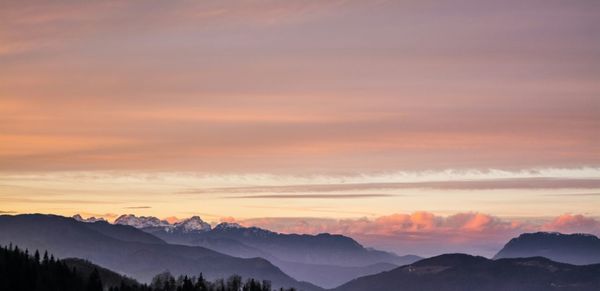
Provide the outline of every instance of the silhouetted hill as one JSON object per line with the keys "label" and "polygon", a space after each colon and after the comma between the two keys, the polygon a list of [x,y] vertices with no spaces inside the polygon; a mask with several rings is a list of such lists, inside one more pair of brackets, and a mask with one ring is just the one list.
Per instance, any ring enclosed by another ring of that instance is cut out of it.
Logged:
{"label": "silhouetted hill", "polygon": [[290,262],[272,261],[275,265],[281,268],[281,270],[299,280],[310,282],[324,288],[334,288],[353,279],[368,275],[379,273],[397,268],[399,266],[388,263],[379,263],[360,267],[352,266],[318,265],[320,264],[307,264]]}
{"label": "silhouetted hill", "polygon": [[[286,273],[298,280],[309,282],[324,288],[333,288],[352,279],[389,270],[398,267],[398,265],[383,262],[364,266],[344,266],[321,264],[313,264],[283,261],[272,255],[259,249],[247,246],[233,239],[227,238],[220,238],[204,237],[194,241],[191,245],[198,245],[223,253],[238,257],[248,258],[257,257],[265,258]],[[406,263],[410,263],[418,260],[418,257],[413,258],[406,256]]]}
{"label": "silhouetted hill", "polygon": [[397,268],[393,270],[374,275],[362,277],[351,281],[333,290],[336,291],[434,291],[549,291],[553,290],[578,291],[595,291],[600,290],[600,265],[578,266],[554,262],[545,258],[537,257],[529,258],[490,260],[485,258],[461,254],[447,254],[419,261],[413,264]]}
{"label": "silhouetted hill", "polygon": [[580,265],[600,263],[600,238],[589,234],[568,234],[541,232],[536,233],[526,233],[512,239],[495,255],[494,259],[505,258],[532,257],[537,256],[545,257],[555,261]]}
{"label": "silhouetted hill", "polygon": [[73,269],[80,275],[84,278],[88,278],[94,270],[98,271],[99,276],[102,282],[105,287],[117,287],[123,284],[130,286],[139,284],[136,280],[121,275],[108,269],[101,267],[90,262],[86,260],[77,258],[68,258],[60,260],[70,268]]}
{"label": "silhouetted hill", "polygon": [[[233,274],[238,274],[245,277],[272,281],[274,287],[294,287],[304,290],[320,289],[307,283],[298,282],[267,261],[259,258],[245,259],[228,256],[205,248],[166,244],[150,239],[151,243],[136,241],[141,238],[148,239],[145,235],[135,228],[103,224],[99,228],[96,222],[91,224],[64,217],[49,215],[26,215],[8,216],[0,216],[0,244],[6,245],[12,242],[25,248],[47,250],[62,258],[74,257],[84,259],[147,283],[156,274],[166,270],[176,275],[182,274],[196,275],[201,272],[209,279],[226,278]],[[117,239],[123,232],[127,233],[127,241]]]}
{"label": "silhouetted hill", "polygon": [[312,264],[321,264],[345,266],[362,266],[384,262],[395,264],[407,263],[405,259],[394,254],[365,248],[353,239],[349,237],[324,233],[316,235],[298,234],[282,234],[254,227],[230,227],[226,224],[220,224],[211,231],[203,233],[204,236],[214,238],[226,238],[235,240],[244,244],[270,254],[284,261]]}

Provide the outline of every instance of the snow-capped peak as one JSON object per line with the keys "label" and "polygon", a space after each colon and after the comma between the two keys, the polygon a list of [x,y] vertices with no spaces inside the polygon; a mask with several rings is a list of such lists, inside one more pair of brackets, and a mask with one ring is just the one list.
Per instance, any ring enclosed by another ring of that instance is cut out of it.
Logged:
{"label": "snow-capped peak", "polygon": [[142,216],[138,217],[132,214],[128,214],[126,215],[122,215],[115,220],[115,224],[119,224],[132,226],[136,228],[159,227],[170,227],[171,225],[167,221],[158,219],[158,218],[150,216]]}
{"label": "snow-capped peak", "polygon": [[180,229],[184,232],[195,232],[199,231],[201,232],[210,231],[211,229],[211,225],[205,222],[198,216],[194,216],[192,217],[176,223],[174,224],[175,228]]}
{"label": "snow-capped peak", "polygon": [[104,222],[108,222],[103,218],[97,218],[92,216],[92,217],[87,218],[83,218],[80,214],[77,214],[72,217],[72,218],[76,220],[81,222],[92,223],[101,221]]}
{"label": "snow-capped peak", "polygon": [[142,216],[138,217],[132,214],[125,215],[122,215],[114,221],[115,224],[129,225],[138,228],[153,228],[157,227],[164,228],[165,231],[170,232],[176,231],[185,233],[194,232],[204,232],[212,230],[210,224],[206,223],[198,216],[194,216],[172,224],[165,220],[150,216]]}

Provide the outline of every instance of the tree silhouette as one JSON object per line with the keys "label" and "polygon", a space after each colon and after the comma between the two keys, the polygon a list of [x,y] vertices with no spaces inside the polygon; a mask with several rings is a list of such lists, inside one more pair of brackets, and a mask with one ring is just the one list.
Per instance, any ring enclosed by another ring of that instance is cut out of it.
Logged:
{"label": "tree silhouette", "polygon": [[99,273],[96,267],[94,269],[87,280],[86,291],[103,291],[103,288]]}

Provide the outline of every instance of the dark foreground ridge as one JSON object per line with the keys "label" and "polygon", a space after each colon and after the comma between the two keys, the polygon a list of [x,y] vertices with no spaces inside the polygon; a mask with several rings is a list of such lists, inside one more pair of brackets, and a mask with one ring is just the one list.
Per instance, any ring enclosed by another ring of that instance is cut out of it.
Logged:
{"label": "dark foreground ridge", "polygon": [[413,264],[397,268],[391,271],[355,279],[333,290],[336,291],[435,291],[470,291],[549,291],[553,290],[570,291],[595,291],[600,290],[600,264],[583,266],[578,266],[555,262],[545,258],[539,257],[516,259],[509,259],[491,260],[481,257],[459,254],[448,254],[422,260]]}

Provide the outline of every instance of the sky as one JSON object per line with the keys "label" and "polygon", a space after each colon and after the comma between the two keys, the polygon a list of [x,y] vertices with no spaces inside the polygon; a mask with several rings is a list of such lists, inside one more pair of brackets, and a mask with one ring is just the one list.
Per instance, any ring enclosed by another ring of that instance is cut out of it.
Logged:
{"label": "sky", "polygon": [[582,1],[389,1],[0,1],[0,213],[10,214],[35,212],[113,218],[124,213],[182,218],[197,215],[210,222],[234,221],[284,232],[316,233],[325,231],[351,235],[364,244],[402,253],[435,254],[447,251],[463,251],[489,255],[507,239],[524,231],[600,232],[600,1]]}

